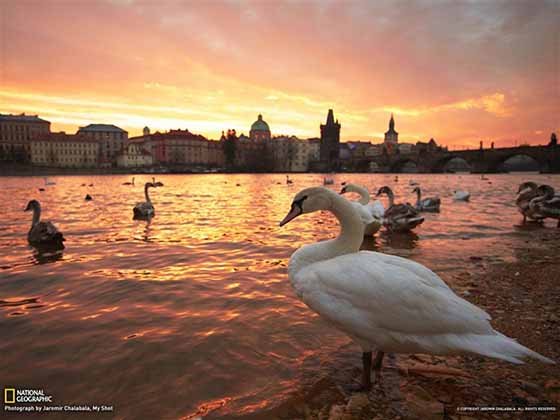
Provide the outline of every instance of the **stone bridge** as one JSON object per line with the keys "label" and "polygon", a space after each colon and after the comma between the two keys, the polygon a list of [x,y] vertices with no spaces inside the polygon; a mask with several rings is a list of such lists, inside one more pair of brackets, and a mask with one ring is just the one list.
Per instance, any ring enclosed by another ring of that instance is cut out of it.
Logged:
{"label": "stone bridge", "polygon": [[384,162],[376,162],[379,166],[387,169],[391,172],[401,172],[407,164],[414,164],[417,168],[419,172],[444,172],[447,164],[453,159],[458,158],[467,162],[471,169],[471,172],[486,173],[495,173],[500,171],[504,162],[515,156],[528,156],[538,163],[541,172],[554,173],[560,173],[560,146],[556,145],[548,145],[546,146],[526,146],[503,148],[482,149],[458,151],[443,151],[406,155],[397,155]]}

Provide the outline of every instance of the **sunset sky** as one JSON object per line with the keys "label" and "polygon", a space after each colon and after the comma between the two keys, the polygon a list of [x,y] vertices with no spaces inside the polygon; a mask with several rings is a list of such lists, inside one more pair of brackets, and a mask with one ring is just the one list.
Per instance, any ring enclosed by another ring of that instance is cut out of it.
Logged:
{"label": "sunset sky", "polygon": [[548,141],[552,131],[560,132],[560,2],[555,0],[455,1],[275,1],[211,0],[207,1],[71,0],[0,0],[0,113],[35,113],[52,122],[51,130],[72,132],[89,123],[113,123],[136,135],[147,125],[153,130],[185,128],[215,139],[228,127],[247,134],[251,124],[261,112],[274,134],[293,134],[305,138],[319,135],[319,127],[332,107],[342,126],[341,139],[380,141],[393,111],[400,142],[434,139],[455,149],[495,141],[497,146],[523,143],[540,144]]}

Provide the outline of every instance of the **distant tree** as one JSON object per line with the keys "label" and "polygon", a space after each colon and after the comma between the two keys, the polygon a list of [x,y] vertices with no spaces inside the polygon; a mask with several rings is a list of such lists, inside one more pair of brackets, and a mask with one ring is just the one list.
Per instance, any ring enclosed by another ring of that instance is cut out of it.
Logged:
{"label": "distant tree", "polygon": [[226,167],[231,168],[235,166],[235,158],[237,146],[237,138],[235,130],[228,130],[227,135],[223,139],[223,147],[225,158]]}

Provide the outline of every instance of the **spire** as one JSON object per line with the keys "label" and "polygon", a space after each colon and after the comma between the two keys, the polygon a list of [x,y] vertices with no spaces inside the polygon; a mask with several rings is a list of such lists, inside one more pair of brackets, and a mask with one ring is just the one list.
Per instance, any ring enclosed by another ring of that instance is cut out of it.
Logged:
{"label": "spire", "polygon": [[329,109],[327,118],[326,125],[333,125],[335,124],[334,119],[333,110],[331,109]]}
{"label": "spire", "polygon": [[391,114],[391,118],[389,124],[389,131],[394,131],[394,123],[395,125],[393,114]]}

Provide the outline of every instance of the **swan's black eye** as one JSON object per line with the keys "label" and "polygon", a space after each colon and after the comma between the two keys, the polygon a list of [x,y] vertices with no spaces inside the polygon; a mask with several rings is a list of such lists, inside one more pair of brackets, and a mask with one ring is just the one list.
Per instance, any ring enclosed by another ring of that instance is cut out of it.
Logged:
{"label": "swan's black eye", "polygon": [[309,197],[306,195],[301,198],[297,200],[294,200],[292,204],[292,209],[294,206],[298,206],[301,211],[302,209],[303,202]]}

